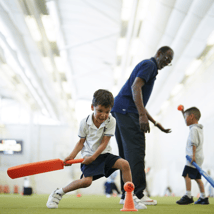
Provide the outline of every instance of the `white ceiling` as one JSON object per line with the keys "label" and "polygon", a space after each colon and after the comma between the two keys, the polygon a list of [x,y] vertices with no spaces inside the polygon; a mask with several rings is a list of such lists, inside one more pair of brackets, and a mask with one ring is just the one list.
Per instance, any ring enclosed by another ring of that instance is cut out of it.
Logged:
{"label": "white ceiling", "polygon": [[115,95],[124,83],[135,65],[141,60],[154,56],[158,48],[164,45],[170,45],[174,50],[175,54],[172,67],[165,68],[158,76],[153,93],[148,105],[149,111],[153,114],[159,114],[163,104],[172,97],[172,91],[187,78],[186,72],[191,64],[197,61],[202,62],[214,45],[207,42],[214,29],[214,0],[132,0],[46,0],[0,0],[0,93],[2,97],[10,97],[24,103],[34,111],[39,111],[48,116],[64,122],[73,120],[78,115],[83,113],[90,103],[95,90],[102,88],[112,91]]}

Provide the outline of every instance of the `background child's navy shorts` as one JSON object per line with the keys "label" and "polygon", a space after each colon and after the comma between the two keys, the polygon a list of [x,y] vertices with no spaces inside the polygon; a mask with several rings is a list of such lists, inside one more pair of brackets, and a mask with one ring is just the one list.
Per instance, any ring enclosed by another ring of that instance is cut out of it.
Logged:
{"label": "background child's navy shorts", "polygon": [[121,157],[108,153],[105,154],[102,154],[97,157],[95,161],[94,161],[90,164],[89,165],[81,164],[81,170],[83,174],[82,173],[81,178],[82,178],[84,174],[84,177],[88,177],[93,176],[93,180],[100,179],[98,178],[104,177],[102,176],[109,177],[114,171],[118,170],[112,168],[116,161],[121,158]]}
{"label": "background child's navy shorts", "polygon": [[189,178],[194,179],[201,179],[201,175],[197,169],[195,168],[193,168],[189,166],[185,166],[183,172],[182,176],[185,177],[186,177],[187,173],[189,177]]}

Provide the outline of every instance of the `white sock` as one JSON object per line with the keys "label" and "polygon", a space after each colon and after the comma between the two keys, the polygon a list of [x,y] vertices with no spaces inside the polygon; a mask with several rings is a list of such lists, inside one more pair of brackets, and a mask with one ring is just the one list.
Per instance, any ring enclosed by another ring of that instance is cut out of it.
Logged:
{"label": "white sock", "polygon": [[65,194],[62,188],[59,189],[55,192],[58,193],[63,196]]}
{"label": "white sock", "polygon": [[200,193],[200,198],[204,199],[205,197],[205,193]]}
{"label": "white sock", "polygon": [[186,191],[186,195],[190,198],[191,198],[191,191]]}

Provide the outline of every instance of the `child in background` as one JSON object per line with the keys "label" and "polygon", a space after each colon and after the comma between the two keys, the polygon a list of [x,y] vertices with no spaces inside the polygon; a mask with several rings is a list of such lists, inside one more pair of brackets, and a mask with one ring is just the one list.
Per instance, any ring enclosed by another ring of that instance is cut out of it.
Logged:
{"label": "child in background", "polygon": [[115,182],[115,178],[117,177],[117,171],[116,171],[110,175],[107,179],[104,185],[105,187],[105,193],[107,198],[111,197],[111,195],[115,195],[114,194],[113,190],[115,190],[119,196],[120,192],[121,191],[119,191]]}
{"label": "child in background", "polygon": [[200,195],[199,199],[194,203],[196,204],[209,204],[208,198],[205,195],[204,185],[201,179],[201,175],[197,169],[190,163],[195,162],[201,167],[204,159],[203,150],[203,127],[200,123],[199,125],[198,122],[201,116],[201,114],[198,108],[194,107],[193,107],[184,111],[184,109],[181,110],[185,120],[187,126],[189,126],[190,130],[186,146],[186,155],[188,155],[192,158],[192,162],[186,161],[186,164],[182,175],[185,179],[186,185],[186,194],[179,200],[176,203],[180,205],[184,205],[193,203],[193,198],[191,195],[191,179],[194,179],[197,183],[199,187],[200,191]]}
{"label": "child in background", "polygon": [[[208,185],[208,197],[214,197],[214,187],[207,181],[206,180],[205,186]],[[210,177],[211,175],[211,173],[209,169],[207,172],[207,173]],[[213,179],[214,179],[214,178],[213,177]]]}
{"label": "child in background", "polygon": [[[111,147],[109,143],[111,136],[113,136],[115,132],[116,120],[111,116],[110,112],[114,104],[114,99],[112,93],[106,90],[98,89],[94,94],[92,102],[91,109],[93,113],[85,118],[81,121],[78,136],[79,134],[80,139],[71,153],[64,161],[71,160],[75,158],[80,151],[84,159],[81,165],[81,169],[82,173],[81,178],[72,182],[63,188],[57,189],[51,193],[48,199],[46,206],[49,208],[58,208],[58,204],[64,194],[68,192],[83,188],[89,187],[93,181],[100,178],[104,176],[109,177],[115,170],[120,169],[123,175],[124,183],[132,180],[130,168],[129,163],[125,160],[118,156],[111,154]],[[138,198],[134,195],[133,198],[136,209],[146,209],[145,205],[140,203]]]}

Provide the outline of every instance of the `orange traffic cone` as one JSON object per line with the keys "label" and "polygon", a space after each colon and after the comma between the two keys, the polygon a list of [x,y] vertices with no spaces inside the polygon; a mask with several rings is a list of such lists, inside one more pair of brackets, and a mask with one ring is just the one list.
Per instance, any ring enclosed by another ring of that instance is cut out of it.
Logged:
{"label": "orange traffic cone", "polygon": [[82,195],[83,194],[79,193],[75,196],[77,197],[81,197]]}
{"label": "orange traffic cone", "polygon": [[18,185],[14,185],[14,194],[18,194]]}
{"label": "orange traffic cone", "polygon": [[124,208],[119,211],[137,211],[139,210],[135,209],[134,200],[133,202],[132,192],[134,189],[134,184],[131,182],[126,182],[124,185],[124,189],[126,192],[125,202],[123,207]]}

